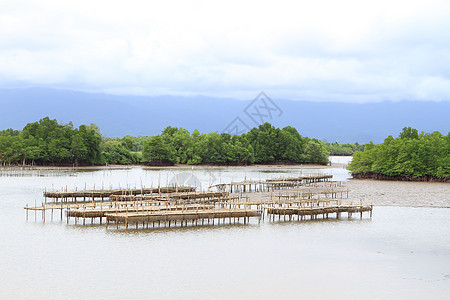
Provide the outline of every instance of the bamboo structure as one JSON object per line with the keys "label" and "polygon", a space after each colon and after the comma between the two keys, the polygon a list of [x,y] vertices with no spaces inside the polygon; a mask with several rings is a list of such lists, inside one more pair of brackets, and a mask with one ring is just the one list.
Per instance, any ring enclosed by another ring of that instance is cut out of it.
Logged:
{"label": "bamboo structure", "polygon": [[106,198],[112,195],[145,195],[159,193],[191,192],[195,191],[196,187],[190,187],[179,186],[175,187],[169,187],[147,188],[126,189],[94,190],[67,191],[44,192],[44,198],[67,199],[86,198],[90,199],[95,198]]}
{"label": "bamboo structure", "polygon": [[76,176],[75,170],[71,169],[65,169],[61,170],[55,169],[41,169],[37,167],[33,166],[0,166],[0,177],[59,177],[72,176]]}
{"label": "bamboo structure", "polygon": [[[364,212],[368,212],[372,218],[373,205],[364,205],[361,201],[357,203],[349,198],[349,190],[343,189],[340,183],[328,182],[333,175],[318,175],[269,179],[262,181],[246,180],[239,182],[215,185],[216,191],[204,191],[196,192],[194,187],[168,187],[123,189],[95,190],[95,184],[93,190],[67,191],[67,187],[55,192],[44,192],[45,201],[39,206],[35,202],[34,206],[25,205],[27,220],[29,216],[29,211],[34,212],[35,222],[38,214],[42,214],[42,219],[45,223],[46,211],[51,211],[51,221],[54,211],[59,211],[62,222],[64,210],[67,224],[86,224],[86,219],[91,219],[90,224],[98,224],[96,220],[101,224],[105,221],[107,228],[123,228],[128,229],[129,225],[134,225],[138,228],[149,228],[149,225],[163,227],[212,224],[238,224],[243,220],[244,224],[249,223],[251,218],[257,218],[258,224],[267,217],[269,221],[275,221],[275,217],[291,220],[296,216],[298,221],[308,218],[312,220],[319,218],[328,219],[330,214],[339,219],[342,213],[346,213],[349,218],[355,213],[359,213],[362,219]],[[47,198],[57,200],[47,203]]]}
{"label": "bamboo structure", "polygon": [[221,197],[225,197],[230,193],[224,192],[192,192],[188,191],[188,192],[181,191],[177,193],[167,193],[164,195],[130,195],[126,194],[122,195],[111,195],[110,198],[113,201],[124,201],[147,200],[158,200],[162,201],[167,200],[165,201],[174,200],[182,200],[205,199],[209,199]]}
{"label": "bamboo structure", "polygon": [[321,175],[317,175],[294,177],[285,177],[254,181],[256,180],[246,180],[239,182],[223,183],[210,186],[210,188],[214,188],[220,191],[224,191],[232,193],[243,192],[259,192],[279,190],[279,189],[294,188],[300,186],[314,183],[330,181],[334,175],[322,174]]}
{"label": "bamboo structure", "polygon": [[332,179],[333,175],[325,174],[321,174],[319,175],[304,176],[294,177],[281,177],[277,178],[267,179],[266,182],[296,182],[311,183],[315,182],[324,181],[331,179]]}
{"label": "bamboo structure", "polygon": [[182,227],[184,223],[187,227],[189,221],[193,225],[199,225],[199,220],[203,226],[206,220],[208,223],[212,222],[213,226],[216,219],[217,219],[219,225],[221,218],[225,224],[228,220],[230,224],[237,219],[239,223],[241,218],[244,220],[244,224],[248,223],[250,218],[256,217],[260,222],[261,218],[261,210],[243,209],[204,209],[200,210],[192,210],[162,211],[144,212],[122,213],[110,213],[106,214],[106,226],[113,222],[117,227],[120,225],[124,225],[127,230],[129,224],[136,224],[136,227],[141,224],[144,229],[144,226],[148,227],[151,222],[154,226],[157,222],[160,228],[162,222],[166,226],[170,227],[172,222],[175,227],[178,221]]}
{"label": "bamboo structure", "polygon": [[362,218],[364,212],[369,212],[371,218],[372,216],[373,205],[351,204],[347,204],[343,205],[337,205],[315,206],[304,206],[282,207],[266,207],[267,212],[269,219],[275,220],[276,214],[280,220],[283,215],[285,221],[288,216],[290,221],[293,216],[297,216],[298,220],[303,220],[303,217],[308,216],[312,219],[317,219],[318,216],[322,215],[322,217],[328,219],[330,214],[336,214],[336,218],[339,219],[342,213],[347,213],[349,219],[353,213],[360,213],[360,218]]}
{"label": "bamboo structure", "polygon": [[186,205],[174,205],[170,206],[158,205],[159,206],[145,205],[135,206],[134,208],[130,208],[127,206],[111,207],[107,208],[85,209],[77,209],[67,210],[66,214],[67,218],[73,217],[76,218],[102,218],[106,216],[106,214],[117,213],[115,214],[128,212],[133,213],[153,213],[156,211],[164,211],[171,210],[175,211],[182,210],[214,209],[214,205],[207,205],[190,204]]}

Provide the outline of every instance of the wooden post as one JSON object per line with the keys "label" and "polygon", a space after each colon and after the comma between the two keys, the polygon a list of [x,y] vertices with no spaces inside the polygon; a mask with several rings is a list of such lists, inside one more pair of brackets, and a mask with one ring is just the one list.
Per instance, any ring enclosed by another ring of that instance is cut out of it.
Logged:
{"label": "wooden post", "polygon": [[161,190],[160,185],[161,175],[159,171],[158,184],[158,195],[161,195]]}

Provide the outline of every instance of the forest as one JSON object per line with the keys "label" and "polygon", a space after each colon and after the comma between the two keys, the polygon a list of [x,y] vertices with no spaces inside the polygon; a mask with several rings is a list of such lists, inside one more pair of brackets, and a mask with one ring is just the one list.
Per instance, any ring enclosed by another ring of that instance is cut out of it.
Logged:
{"label": "forest", "polygon": [[345,156],[349,156],[353,155],[356,151],[364,151],[365,146],[364,144],[360,144],[357,142],[353,144],[346,143],[340,144],[337,142],[333,142],[335,143],[327,143],[325,144],[327,151],[331,154],[329,155]]}
{"label": "forest", "polygon": [[436,181],[447,181],[450,177],[450,132],[445,136],[439,132],[427,133],[418,133],[418,130],[410,127],[405,127],[396,139],[389,135],[382,143],[376,145],[372,143],[366,144],[364,151],[358,151],[354,153],[352,162],[349,164],[348,168],[356,178],[393,179],[420,180],[427,180],[439,179]]}
{"label": "forest", "polygon": [[316,139],[301,136],[295,128],[288,126],[281,129],[275,127],[268,123],[252,128],[249,132],[238,135],[214,132],[202,134],[196,129],[191,133],[184,128],[166,127],[160,135],[141,137],[125,136],[121,138],[105,137],[101,135],[99,127],[95,124],[81,125],[76,129],[71,122],[67,124],[60,124],[55,120],[46,117],[36,122],[27,124],[21,131],[10,129],[0,131],[0,165],[32,165],[77,166],[115,164],[141,164],[158,165],[187,164],[196,165],[203,164],[236,165],[282,163],[304,163],[327,164],[329,154],[324,143]]}

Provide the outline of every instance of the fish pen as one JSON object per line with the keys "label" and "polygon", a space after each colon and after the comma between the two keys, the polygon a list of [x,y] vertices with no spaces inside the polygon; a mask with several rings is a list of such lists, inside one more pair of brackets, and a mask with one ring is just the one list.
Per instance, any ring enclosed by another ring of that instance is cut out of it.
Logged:
{"label": "fish pen", "polygon": [[294,188],[299,186],[313,184],[311,183],[327,182],[331,181],[333,175],[324,174],[324,175],[317,175],[294,177],[284,177],[271,179],[261,180],[245,180],[240,182],[222,183],[211,186],[209,188],[214,188],[220,191],[233,193],[260,192],[272,191],[277,190],[290,188]]}
{"label": "fish pen", "polygon": [[331,199],[339,198],[343,199],[345,198],[349,198],[349,192],[348,188],[347,190],[335,190],[311,191],[312,190],[306,191],[294,191],[290,193],[289,192],[276,194],[270,194],[270,198],[286,199],[288,200],[292,199],[318,199],[322,198]]}
{"label": "fish pen", "polygon": [[[266,218],[270,221],[280,220],[305,219],[315,220],[319,218],[328,219],[330,215],[339,219],[344,212],[350,219],[353,214],[359,213],[361,218],[366,211],[372,217],[373,205],[364,205],[349,198],[349,190],[342,188],[342,183],[330,181],[333,175],[319,175],[268,179],[263,181],[246,181],[215,185],[216,191],[196,191],[195,187],[171,186],[151,188],[103,189],[81,190],[67,191],[67,188],[60,191],[44,192],[45,201],[38,207],[35,200],[34,206],[25,206],[28,221],[30,211],[34,212],[34,221],[41,212],[43,222],[45,222],[47,210],[51,212],[51,221],[55,210],[59,213],[62,222],[64,211],[67,224],[84,225],[89,218],[91,224],[106,224],[107,228],[123,228],[128,229],[129,225],[134,225],[138,228],[163,227],[212,224],[240,224],[242,219],[245,225],[253,218],[257,218],[259,223]],[[47,198],[53,200],[47,204]]]}
{"label": "fish pen", "polygon": [[[189,221],[193,226],[209,224],[213,225],[220,225],[220,221],[222,220],[222,224],[233,224],[240,223],[242,218],[244,224],[250,223],[250,218],[258,218],[258,222],[260,222],[262,214],[262,210],[248,209],[243,208],[239,209],[219,209],[180,210],[173,210],[123,213],[110,213],[106,214],[106,227],[110,226],[110,222],[117,226],[115,227],[124,226],[126,230],[130,224],[135,224],[137,230],[140,224],[144,228],[149,228],[150,223],[154,229],[156,223],[160,227],[162,226],[170,228],[171,226],[177,226],[177,222],[181,227],[188,226]],[[215,222],[217,219],[217,224]]]}
{"label": "fish pen", "polygon": [[277,178],[267,179],[266,182],[301,182],[305,184],[309,184],[310,183],[328,181],[332,179],[333,175],[327,174],[320,174],[318,175],[303,176],[295,177],[281,177]]}
{"label": "fish pen", "polygon": [[[183,192],[173,193],[146,195],[132,195],[135,190],[121,190],[123,195],[114,194],[109,196],[106,200],[102,197],[102,201],[78,202],[69,201],[67,202],[56,202],[46,203],[42,202],[40,207],[36,205],[36,200],[34,206],[28,206],[24,207],[27,211],[27,221],[28,219],[28,211],[32,211],[36,212],[41,211],[43,215],[42,218],[45,222],[45,211],[51,211],[51,218],[53,221],[53,212],[60,209],[61,221],[63,218],[63,210],[70,211],[69,217],[79,215],[73,211],[83,211],[82,215],[90,217],[95,216],[99,214],[104,215],[100,212],[115,209],[135,209],[138,207],[185,204],[196,203],[213,203],[220,202],[222,198],[226,198],[229,193],[219,192],[195,192],[193,188],[185,188],[181,189]],[[161,188],[160,190],[171,193],[171,189]],[[183,191],[193,191],[191,192],[185,192]]]}
{"label": "fish pen", "polygon": [[54,191],[52,192],[44,191],[43,195],[47,201],[47,198],[54,199],[54,202],[73,202],[77,203],[78,202],[95,201],[95,199],[99,199],[103,200],[113,195],[143,195],[160,194],[182,192],[193,192],[197,189],[194,187],[178,186],[174,187],[170,186],[170,187],[141,188],[129,189],[112,189],[104,190],[106,189],[94,190],[80,190],[68,191],[63,189],[60,191]]}
{"label": "fish pen", "polygon": [[59,177],[76,176],[75,172],[71,170],[55,170],[51,169],[47,170],[42,170],[38,168],[6,167],[0,167],[0,177]]}
{"label": "fish pen", "polygon": [[331,201],[325,201],[315,200],[317,201],[305,202],[300,204],[290,203],[287,205],[276,206],[275,204],[263,207],[263,208],[267,213],[269,220],[274,221],[277,215],[279,222],[283,216],[285,222],[287,220],[291,221],[297,215],[297,221],[302,220],[309,216],[309,220],[316,220],[320,215],[324,219],[329,219],[329,215],[334,214],[338,220],[342,213],[347,213],[348,218],[351,218],[353,213],[359,213],[361,220],[364,212],[368,212],[370,218],[372,218],[373,204],[365,205],[361,202],[357,204],[351,202],[347,203],[343,203],[339,200],[334,200],[335,204],[331,204]]}
{"label": "fish pen", "polygon": [[110,198],[113,201],[125,201],[146,200],[156,200],[156,199],[161,201],[182,200],[208,199],[210,199],[227,197],[230,194],[227,192],[199,192],[191,191],[187,192],[183,191],[182,192],[172,193],[167,193],[163,195],[126,195],[128,194],[120,195],[111,195]]}
{"label": "fish pen", "polygon": [[[75,218],[76,225],[78,218],[82,218],[85,225],[85,219],[91,218],[91,224],[93,223],[93,219],[98,218],[101,225],[102,223],[102,218],[107,217],[107,214],[149,214],[153,215],[158,211],[187,211],[194,210],[198,211],[219,209],[227,206],[231,208],[232,206],[230,201],[234,201],[236,197],[228,197],[228,193],[207,192],[203,193],[195,193],[169,194],[163,199],[152,199],[148,196],[129,196],[125,197],[119,196],[112,196],[111,199],[116,199],[116,201],[109,201],[105,207],[105,202],[99,206],[95,206],[90,203],[86,204],[71,205],[67,207],[66,212],[67,224],[69,224],[69,218]],[[246,211],[252,206],[242,204]],[[234,208],[241,209],[241,204],[234,206]],[[219,198],[212,198],[214,196]],[[260,209],[260,206],[256,208]]]}
{"label": "fish pen", "polygon": [[66,212],[67,224],[69,224],[69,218],[75,218],[75,224],[77,224],[78,217],[82,219],[84,225],[86,219],[91,219],[91,224],[94,224],[94,219],[98,218],[101,225],[102,223],[102,218],[105,218],[107,214],[111,214],[112,213],[116,214],[123,213],[127,214],[130,213],[149,213],[157,211],[176,211],[181,210],[183,211],[205,209],[212,209],[215,207],[212,205],[200,204],[189,204],[185,205],[157,205],[159,206],[152,205],[136,205],[133,207],[125,206],[121,206],[102,208],[90,209],[86,209],[86,207],[75,209],[68,209]]}

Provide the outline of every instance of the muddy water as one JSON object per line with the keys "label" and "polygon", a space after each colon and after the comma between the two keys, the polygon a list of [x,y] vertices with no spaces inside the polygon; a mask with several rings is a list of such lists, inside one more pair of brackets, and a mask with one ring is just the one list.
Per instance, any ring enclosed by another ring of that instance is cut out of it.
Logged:
{"label": "muddy water", "polygon": [[[154,298],[158,299],[213,298],[318,298],[421,299],[425,298],[444,299],[450,294],[450,208],[422,208],[381,206],[375,207],[373,218],[296,222],[279,222],[233,226],[173,228],[150,231],[125,231],[108,230],[103,226],[69,226],[55,218],[54,222],[25,221],[24,204],[42,201],[42,190],[65,186],[82,188],[86,187],[114,186],[155,185],[160,177],[163,183],[172,180],[173,171],[144,170],[139,167],[125,170],[78,172],[34,176],[0,177],[0,299],[27,298]],[[183,172],[197,177],[204,187],[213,182],[225,182],[229,180],[254,179],[297,174],[300,170],[248,170],[226,168],[219,170],[197,169]],[[302,172],[336,172],[337,176],[348,177],[345,170],[302,170]],[[366,190],[371,193],[383,186]],[[426,200],[430,195],[426,193],[421,196]]]}

